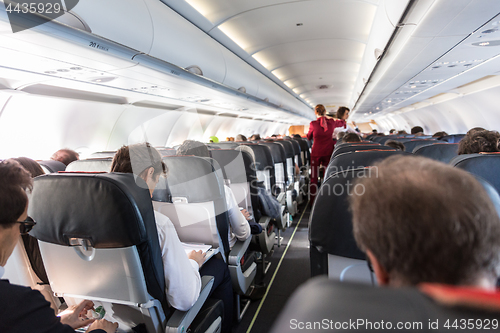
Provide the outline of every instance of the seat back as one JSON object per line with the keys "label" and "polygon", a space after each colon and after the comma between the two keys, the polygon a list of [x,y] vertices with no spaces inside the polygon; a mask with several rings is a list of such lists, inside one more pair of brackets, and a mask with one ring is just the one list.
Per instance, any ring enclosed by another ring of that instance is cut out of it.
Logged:
{"label": "seat back", "polygon": [[37,161],[40,165],[46,174],[51,173],[56,173],[60,171],[65,171],[66,167],[67,166],[63,163],[58,161],[52,160],[46,160],[42,161]]}
{"label": "seat back", "polygon": [[338,155],[330,161],[325,173],[325,178],[327,178],[333,174],[351,169],[361,168],[371,166],[380,161],[388,157],[395,155],[410,155],[410,153],[400,151],[390,150],[365,150],[363,151],[358,151],[346,153]]}
{"label": "seat back", "polygon": [[103,306],[113,306],[113,319],[118,321],[121,329],[129,330],[141,323],[145,323],[149,331],[156,333],[163,324],[164,316],[169,310],[165,292],[165,281],[160,247],[150,195],[146,184],[139,178],[135,182],[133,174],[112,173],[108,174],[70,174],[47,175],[35,178],[33,191],[28,213],[38,222],[32,232],[39,242],[41,252],[51,286],[54,292],[65,297],[85,298],[103,302]]}
{"label": "seat back", "polygon": [[437,140],[431,139],[414,139],[412,140],[403,142],[403,144],[405,147],[405,151],[412,153],[416,148],[437,142]]}
{"label": "seat back", "polygon": [[[453,306],[436,301],[416,288],[374,288],[352,283],[340,283],[323,278],[316,278],[310,280],[300,287],[291,296],[272,327],[270,333],[284,333],[310,324],[311,328],[307,332],[342,331],[352,329],[363,332],[372,332],[383,331],[400,332],[417,331],[450,332],[448,324],[469,322],[474,323],[497,323],[500,318],[500,312],[479,307],[487,299],[493,303],[498,298],[498,294],[492,294],[488,297],[488,292],[450,286],[442,289],[441,295],[445,294],[447,289],[456,289],[443,299],[451,299],[461,305]],[[466,297],[470,299],[470,307],[465,306],[465,302],[460,301]]]}
{"label": "seat back", "polygon": [[172,156],[176,155],[176,149],[172,148],[157,148],[157,150],[163,158],[163,156]]}
{"label": "seat back", "polygon": [[274,142],[282,146],[285,152],[286,162],[286,169],[287,183],[288,185],[294,183],[295,179],[295,162],[296,164],[295,155],[295,151],[293,147],[293,145],[290,141],[282,140],[277,140]]}
{"label": "seat back", "polygon": [[167,216],[174,225],[180,240],[187,243],[195,243],[211,245],[215,249],[219,249],[225,259],[229,250],[228,235],[229,221],[226,207],[224,181],[220,167],[214,159],[191,156],[168,156],[162,158],[168,169],[168,179],[160,181],[153,195],[153,203],[155,210]]}
{"label": "seat back", "polygon": [[352,145],[342,146],[335,149],[332,155],[331,160],[332,160],[338,155],[350,152],[355,151],[374,150],[372,149],[381,150],[394,150],[393,148],[386,146],[377,145],[369,144],[366,145],[362,144],[356,144]]}
{"label": "seat back", "polygon": [[297,140],[292,139],[290,138],[291,139],[286,139],[286,141],[291,143],[293,147],[294,153],[294,161],[300,169],[302,167],[303,163],[302,164],[301,153],[301,149],[300,145]]}
{"label": "seat back", "polygon": [[310,149],[308,144],[306,140],[302,138],[293,138],[293,140],[297,142],[299,145],[301,150],[300,157],[301,155],[302,164],[303,166],[307,166],[308,167],[310,163]]}
{"label": "seat back", "polygon": [[221,142],[215,143],[210,143],[206,144],[209,149],[233,149],[239,146],[240,144],[235,142],[229,141],[225,141]]}
{"label": "seat back", "polygon": [[476,176],[480,177],[488,182],[500,193],[500,177],[498,177],[498,170],[500,170],[500,153],[493,153],[491,154],[472,154],[460,155],[452,159],[450,162],[451,165],[462,169],[467,171]]}
{"label": "seat back", "polygon": [[421,146],[416,148],[413,152],[414,155],[418,155],[429,158],[446,163],[449,163],[454,157],[458,156],[458,143],[454,143],[438,142],[439,143],[434,143],[427,145]]}
{"label": "seat back", "polygon": [[67,166],[66,171],[77,172],[110,172],[112,162],[112,158],[94,158],[90,159],[82,160],[77,160],[71,163]]}
{"label": "seat back", "polygon": [[369,177],[376,172],[376,168],[359,168],[334,174],[327,178],[321,187],[317,196],[311,213],[309,229],[311,276],[322,275],[328,275],[330,278],[343,281],[347,280],[372,284],[374,279],[368,268],[365,259],[365,254],[357,247],[353,234],[352,219],[348,199],[349,195],[360,189],[351,185],[358,177]]}
{"label": "seat back", "polygon": [[287,181],[288,179],[286,169],[287,162],[286,161],[286,154],[284,148],[280,144],[273,142],[263,142],[262,145],[269,147],[272,156],[274,167],[276,187],[280,192],[284,192],[286,188]]}
{"label": "seat back", "polygon": [[115,156],[116,152],[117,151],[101,151],[103,152],[98,152],[92,153],[89,157],[89,159],[104,158],[112,158]]}
{"label": "seat back", "polygon": [[450,135],[439,138],[438,140],[443,141],[450,143],[459,143],[465,135],[466,134],[452,134],[454,135]]}
{"label": "seat back", "polygon": [[252,154],[253,159],[255,163],[253,167],[256,172],[257,180],[263,183],[265,187],[270,193],[275,194],[276,192],[276,188],[275,167],[273,159],[270,148],[268,146],[260,144],[245,143],[244,146],[249,148],[248,152]]}

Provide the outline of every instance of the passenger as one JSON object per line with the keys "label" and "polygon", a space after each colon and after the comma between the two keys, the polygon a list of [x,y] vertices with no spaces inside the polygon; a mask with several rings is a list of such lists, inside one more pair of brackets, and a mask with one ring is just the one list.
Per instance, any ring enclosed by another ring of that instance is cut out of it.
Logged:
{"label": "passenger", "polygon": [[393,135],[397,133],[396,129],[392,129],[389,131],[390,135]]}
{"label": "passenger", "polygon": [[434,138],[438,138],[438,139],[449,135],[444,131],[441,131],[434,133],[432,137]]}
{"label": "passenger", "polygon": [[[104,320],[86,319],[86,312],[94,307],[91,301],[85,300],[56,317],[53,310],[40,292],[27,287],[10,284],[8,280],[0,280],[0,299],[2,300],[0,308],[0,332],[37,332],[74,333],[74,330],[91,324],[87,332],[103,333],[101,332],[114,333],[119,324]],[[18,162],[11,160],[0,162],[0,279],[4,273],[4,267],[15,247],[21,234],[25,234],[31,230],[35,223],[27,217],[28,203],[28,197],[25,191],[30,191],[32,187],[31,175]]]}
{"label": "passenger", "polygon": [[[198,271],[204,260],[204,256],[201,251],[197,252],[193,251],[187,255],[179,239],[172,223],[166,216],[154,210],[155,218],[161,250],[165,280],[167,299],[170,305],[178,310],[185,311],[189,310],[198,298],[201,288],[201,280]],[[124,146],[118,150],[113,159],[111,168],[111,172],[132,173],[145,181],[152,196],[152,194],[161,175],[166,173],[166,166],[162,161],[159,152],[147,143],[145,144],[137,144],[129,146]]]}
{"label": "passenger", "polygon": [[248,139],[251,141],[257,141],[261,140],[261,138],[260,134],[254,134]]}
{"label": "passenger", "polygon": [[345,143],[354,143],[361,142],[361,139],[358,134],[354,133],[346,133],[342,140]]}
{"label": "passenger", "polygon": [[344,142],[343,139],[346,135],[347,133],[344,131],[339,131],[336,135],[336,142],[334,144],[340,143]]}
{"label": "passenger", "polygon": [[13,158],[12,160],[15,160],[31,174],[32,178],[45,174],[45,173],[40,165],[35,161],[29,158],[25,157],[21,157],[17,158]]}
{"label": "passenger", "polygon": [[[230,247],[231,249],[233,247],[237,240],[243,241],[252,235],[248,220],[251,220],[249,212],[245,209],[240,211],[232,190],[228,186],[224,185],[226,203],[230,225],[228,238]],[[185,140],[182,145],[178,148],[177,153],[178,156],[192,155],[200,157],[211,157],[207,146],[200,142],[192,140]]]}
{"label": "passenger", "polygon": [[384,145],[395,149],[401,151],[405,151],[405,147],[403,143],[395,140],[387,140]]}
{"label": "passenger", "polygon": [[483,131],[487,130],[481,127],[476,127],[471,129],[465,134],[467,135],[471,135],[477,132]]}
{"label": "passenger", "polygon": [[491,153],[500,151],[499,146],[500,134],[495,131],[482,130],[484,131],[475,130],[472,134],[467,134],[459,143],[458,155],[466,154],[483,153]]}
{"label": "passenger", "polygon": [[400,135],[404,135],[409,134],[404,130],[400,130],[400,132],[399,130],[397,134]]}
{"label": "passenger", "polygon": [[500,220],[496,209],[482,185],[469,173],[436,161],[420,157],[408,157],[394,156],[386,159],[377,165],[376,176],[360,179],[355,186],[362,187],[363,191],[354,192],[351,198],[351,206],[354,236],[358,245],[367,255],[371,263],[379,284],[397,287],[404,286],[412,286],[422,283],[436,283],[460,286],[468,286],[494,290],[497,276],[496,270],[500,263]]}
{"label": "passenger", "polygon": [[61,162],[67,166],[68,165],[72,162],[78,160],[79,160],[79,154],[71,149],[68,149],[64,148],[66,149],[61,149],[56,152],[52,155],[50,159],[53,160]]}
{"label": "passenger", "polygon": [[293,138],[297,139],[301,139],[303,137],[299,134],[295,134],[294,133]]}
{"label": "passenger", "polygon": [[308,139],[313,141],[311,156],[311,179],[310,190],[311,204],[313,203],[316,195],[320,167],[326,167],[328,164],[334,148],[334,141],[331,139],[335,128],[346,126],[346,120],[350,112],[343,109],[343,112],[338,112],[337,116],[341,118],[337,120],[325,118],[326,109],[322,104],[317,104],[315,110],[317,120],[311,122],[307,136]]}
{"label": "passenger", "polygon": [[238,134],[235,139],[236,142],[241,142],[248,141],[247,139],[244,135],[240,134]]}
{"label": "passenger", "polygon": [[424,131],[422,127],[420,126],[414,126],[411,130],[411,134],[418,136],[424,135]]}
{"label": "passenger", "polygon": [[235,141],[234,137],[228,137],[227,136],[226,141],[230,142],[234,142]]}

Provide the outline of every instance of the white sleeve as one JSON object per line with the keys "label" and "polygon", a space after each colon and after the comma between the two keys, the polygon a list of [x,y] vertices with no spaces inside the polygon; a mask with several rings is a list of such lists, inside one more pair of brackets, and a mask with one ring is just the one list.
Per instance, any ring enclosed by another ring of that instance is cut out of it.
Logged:
{"label": "white sleeve", "polygon": [[198,271],[199,267],[198,263],[192,259],[188,259],[187,255],[179,239],[174,226],[168,217],[154,210],[162,257],[165,279],[166,294],[169,304],[176,309],[183,311],[189,310],[194,304],[199,296],[201,288],[201,279]]}
{"label": "white sleeve", "polygon": [[251,231],[250,226],[248,222],[240,211],[233,193],[231,189],[228,186],[224,185],[226,201],[227,206],[230,225],[229,236],[230,248],[236,243],[236,238],[241,241],[245,240],[251,236]]}
{"label": "white sleeve", "polygon": [[347,125],[346,131],[350,133],[354,133],[359,135],[359,133],[353,129],[352,128],[350,125]]}

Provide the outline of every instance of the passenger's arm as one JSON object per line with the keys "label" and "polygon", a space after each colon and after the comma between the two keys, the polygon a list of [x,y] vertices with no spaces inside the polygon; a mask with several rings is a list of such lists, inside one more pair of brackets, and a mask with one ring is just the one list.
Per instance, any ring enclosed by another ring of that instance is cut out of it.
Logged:
{"label": "passenger's arm", "polygon": [[230,187],[224,186],[225,190],[226,200],[230,225],[232,231],[238,240],[243,241],[251,236],[251,231],[250,226],[244,215],[240,211],[233,193]]}
{"label": "passenger's arm", "polygon": [[164,269],[167,299],[170,305],[178,310],[185,311],[189,310],[197,300],[201,289],[201,279],[198,271],[200,266],[196,260],[189,259],[179,239],[175,229],[171,221],[165,216],[155,211],[155,217],[156,219],[163,264]]}

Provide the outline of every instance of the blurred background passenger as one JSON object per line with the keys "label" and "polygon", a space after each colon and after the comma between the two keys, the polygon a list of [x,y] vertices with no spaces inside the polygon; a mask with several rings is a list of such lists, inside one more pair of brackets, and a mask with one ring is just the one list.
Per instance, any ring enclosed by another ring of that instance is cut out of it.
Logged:
{"label": "blurred background passenger", "polygon": [[438,138],[438,139],[449,135],[444,131],[440,131],[435,133],[431,136],[434,138]]}
{"label": "blurred background passenger", "polygon": [[248,141],[247,139],[244,135],[240,134],[238,134],[235,139],[236,142],[241,142]]}
{"label": "blurred background passenger", "polygon": [[342,141],[345,143],[355,143],[360,142],[362,141],[359,135],[355,133],[348,133],[344,135]]}
{"label": "blurred background passenger", "polygon": [[420,136],[424,135],[424,131],[422,127],[420,126],[414,126],[411,130],[411,134],[416,136]]}
{"label": "blurred background passenger", "polygon": [[[476,130],[471,134],[467,134],[459,143],[459,147],[458,152],[459,155],[465,154],[484,153],[494,153],[500,151],[499,146],[500,134],[496,131],[480,130]],[[472,130],[468,132],[471,133]]]}
{"label": "blurred background passenger", "polygon": [[61,162],[67,166],[68,165],[72,162],[78,160],[79,160],[79,155],[76,151],[69,149],[65,148],[57,151],[52,155],[50,159],[53,160]]}
{"label": "blurred background passenger", "polygon": [[405,147],[403,143],[395,140],[387,140],[384,145],[395,149],[401,151],[405,151]]}
{"label": "blurred background passenger", "polygon": [[251,141],[257,141],[261,140],[261,138],[260,134],[254,134],[248,139]]}

